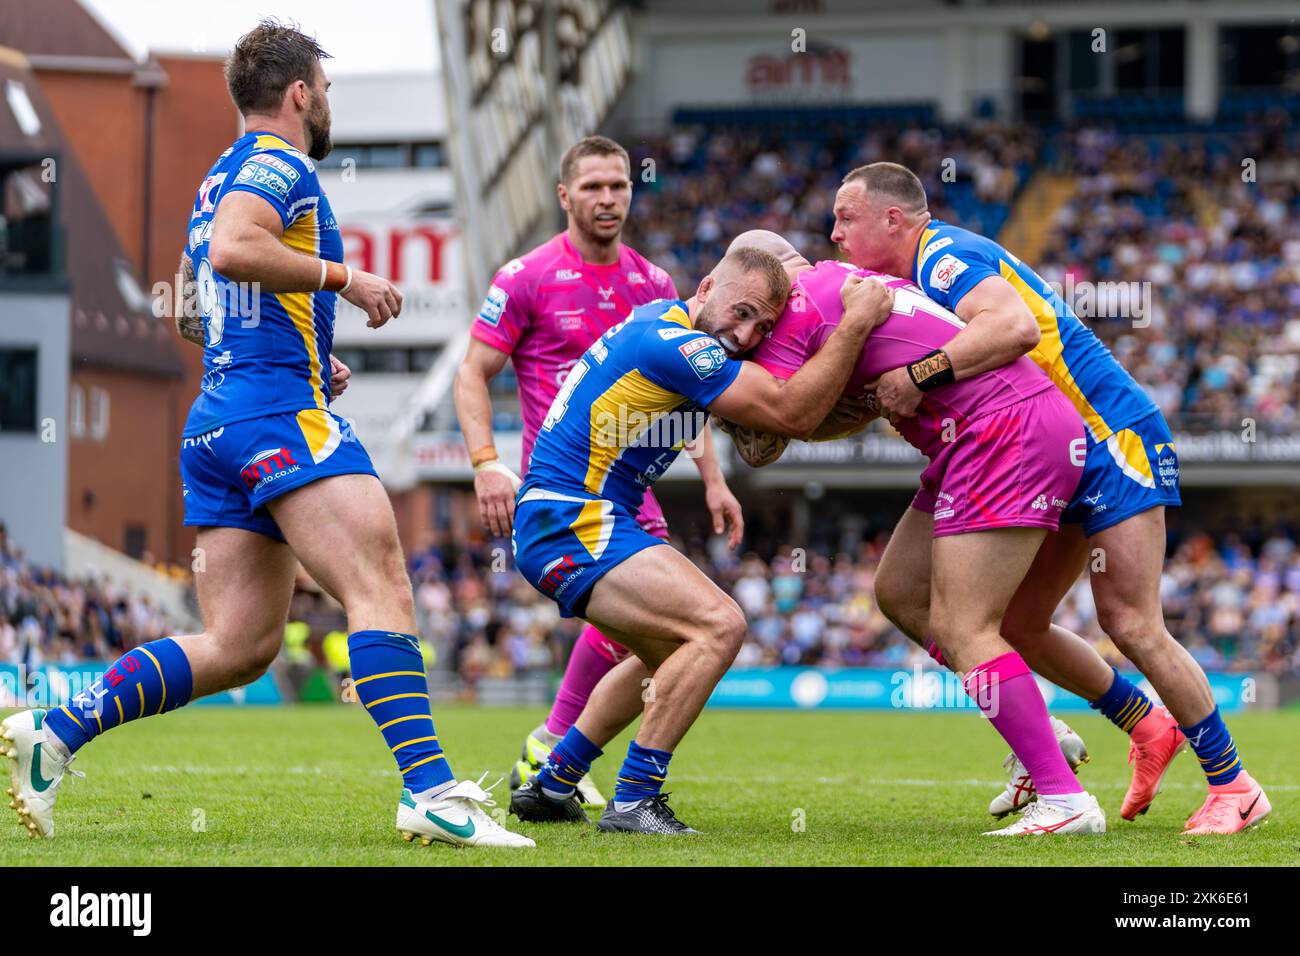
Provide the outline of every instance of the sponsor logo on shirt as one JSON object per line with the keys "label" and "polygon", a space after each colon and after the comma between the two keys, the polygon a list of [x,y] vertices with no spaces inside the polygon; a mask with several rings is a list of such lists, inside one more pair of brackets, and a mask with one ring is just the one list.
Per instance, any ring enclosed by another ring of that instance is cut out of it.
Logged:
{"label": "sponsor logo on shirt", "polygon": [[565,268],[556,270],[553,278],[557,281],[567,281],[580,279],[582,275],[580,271]]}
{"label": "sponsor logo on shirt", "polygon": [[206,177],[201,185],[199,192],[199,206],[196,215],[215,211],[215,204],[213,194],[223,182],[227,175],[225,172]]}
{"label": "sponsor logo on shirt", "polygon": [[276,170],[288,179],[290,183],[295,183],[300,177],[299,172],[290,164],[268,153],[259,153],[250,157],[249,162],[259,162]]}
{"label": "sponsor logo on shirt", "polygon": [[615,291],[613,287],[606,288],[597,286],[597,290],[602,300],[598,305],[598,308],[605,309],[614,309],[618,306],[616,303],[609,301],[613,296]]}
{"label": "sponsor logo on shirt", "polygon": [[632,271],[626,274],[629,285],[636,285],[645,284],[647,280],[645,278],[640,272]]}
{"label": "sponsor logo on shirt", "polygon": [[727,355],[717,340],[707,335],[701,335],[679,346],[678,350],[690,363],[692,368],[700,379],[705,379],[715,371],[727,363]]}
{"label": "sponsor logo on shirt", "polygon": [[695,329],[680,327],[658,330],[658,335],[665,341],[681,336],[696,333]]}
{"label": "sponsor logo on shirt", "polygon": [[511,277],[523,270],[524,264],[521,259],[517,258],[511,260],[503,266],[501,271],[507,276]]}
{"label": "sponsor logo on shirt", "polygon": [[497,286],[491,285],[480,311],[478,317],[487,324],[494,327],[498,326],[504,309],[509,299],[509,294]]}
{"label": "sponsor logo on shirt", "polygon": [[1176,488],[1179,482],[1180,474],[1179,463],[1173,442],[1167,443],[1158,443],[1154,445],[1156,456],[1156,467],[1160,482],[1165,488]]}
{"label": "sponsor logo on shirt", "polygon": [[923,267],[932,254],[952,244],[954,240],[950,237],[943,237],[932,242],[923,249],[918,265],[918,270]]}
{"label": "sponsor logo on shirt", "polygon": [[259,162],[248,160],[241,168],[236,177],[236,182],[254,186],[269,194],[277,197],[283,201],[287,199],[292,184],[272,168]]}
{"label": "sponsor logo on shirt", "polygon": [[945,254],[935,265],[930,277],[930,284],[934,287],[943,291],[949,290],[955,278],[968,268],[968,265],[961,260],[950,254]]}

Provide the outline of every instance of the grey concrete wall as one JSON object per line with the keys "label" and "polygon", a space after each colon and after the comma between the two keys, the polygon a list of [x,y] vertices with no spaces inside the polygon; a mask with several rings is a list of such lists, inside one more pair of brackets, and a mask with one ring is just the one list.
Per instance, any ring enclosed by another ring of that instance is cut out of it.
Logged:
{"label": "grey concrete wall", "polygon": [[63,568],[67,494],[69,361],[70,307],[67,293],[34,293],[0,292],[0,348],[35,348],[37,352],[37,420],[35,433],[0,431],[0,520],[6,524],[10,540],[25,550],[32,561]]}

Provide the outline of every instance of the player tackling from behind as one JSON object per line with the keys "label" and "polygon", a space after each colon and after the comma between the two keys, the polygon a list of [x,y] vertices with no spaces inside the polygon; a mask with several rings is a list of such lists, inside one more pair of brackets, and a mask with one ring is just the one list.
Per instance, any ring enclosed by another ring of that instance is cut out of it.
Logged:
{"label": "player tackling from behind", "polygon": [[573,368],[543,421],[515,514],[514,549],[518,570],[567,617],[580,617],[634,652],[601,679],[581,715],[550,754],[542,771],[513,793],[510,809],[522,818],[539,822],[585,820],[574,790],[603,748],[639,713],[643,716],[598,826],[600,830],[668,834],[694,832],[674,817],[662,789],[674,752],[740,648],[747,628],[741,608],[686,557],[643,529],[635,519],[646,488],[666,472],[682,448],[706,428],[710,412],[778,435],[808,435],[825,417],[839,395],[870,327],[889,312],[891,296],[881,283],[855,280],[844,288],[845,319],[820,352],[784,385],[754,364],[736,360],[766,335],[785,303],[790,281],[777,258],[763,251],[742,247],[729,253],[702,281],[691,300],[651,302],[599,338]]}
{"label": "player tackling from behind", "polygon": [[[678,296],[670,276],[621,241],[632,191],[629,156],[619,144],[603,136],[588,136],[571,147],[561,160],[557,197],[567,216],[567,229],[498,271],[470,330],[471,340],[453,386],[457,413],[475,472],[475,489],[484,526],[496,537],[511,534],[518,479],[499,459],[493,437],[489,383],[510,359],[516,375],[523,429],[520,474],[526,476],[539,428],[566,375],[593,342],[637,307],[658,299],[673,300]],[[552,707],[545,721],[528,734],[510,778],[513,789],[533,774],[580,714],[594,686],[629,651],[588,624],[575,644]],[[730,547],[738,546],[743,530],[741,511],[718,466],[707,429],[692,454],[702,479],[715,533],[728,529]],[[666,541],[667,524],[651,489],[646,487],[636,515],[642,530]],[[606,801],[589,779],[583,779],[582,802],[600,807]]]}
{"label": "player tackling from behind", "polygon": [[406,838],[468,846],[532,847],[533,841],[504,829],[483,808],[493,801],[475,781],[456,781],[434,729],[424,668],[415,633],[413,602],[391,506],[363,447],[328,409],[332,391],[326,375],[338,296],[364,310],[373,329],[400,313],[401,295],[386,279],[344,266],[341,237],[313,165],[331,150],[327,83],[317,42],[292,28],[267,20],[238,41],[225,67],[229,90],[248,131],[219,156],[198,191],[190,222],[188,249],[205,326],[205,376],[183,432],[181,455],[186,525],[197,526],[197,545],[205,563],[195,580],[205,632],[163,639],[139,646],[112,664],[101,679],[58,709],[27,711],[4,720],[1,731],[10,765],[11,804],[32,836],[53,837],[55,797],[74,754],[99,735],[132,720],[173,711],[195,699],[249,683],[265,672],[280,650],[298,562],[345,607],[349,653],[356,694],[380,730],[403,778],[396,825]]}
{"label": "player tackling from behind", "polygon": [[[931,391],[1016,362],[1027,354],[1071,401],[1086,426],[1086,461],[1077,492],[1062,515],[1062,530],[1048,536],[1001,629],[1039,673],[1081,695],[1130,737],[1134,774],[1119,815],[1129,821],[1147,810],[1173,757],[1189,743],[1206,776],[1210,794],[1184,826],[1187,834],[1234,833],[1261,822],[1272,809],[1263,789],[1245,770],[1201,667],[1165,627],[1160,592],[1166,542],[1165,507],[1179,505],[1178,459],[1169,429],[1157,407],[1071,308],[1031,268],[992,240],[931,218],[923,185],[909,169],[890,163],[876,163],[850,171],[836,195],[832,237],[855,266],[910,278],[933,300],[957,314],[966,325],[923,366],[900,366],[884,373],[876,389],[881,409],[902,426]],[[900,522],[881,561],[875,583],[882,610],[915,639],[925,640],[933,607],[928,587],[929,539],[940,518],[933,497],[921,493]],[[1090,575],[1099,624],[1123,654],[1146,676],[1166,706],[1160,707],[1082,641],[1052,625],[1053,612],[1092,554],[1105,559]]]}
{"label": "player tackling from behind", "polygon": [[[900,434],[930,460],[921,477],[924,492],[939,501],[932,534],[930,633],[954,668],[963,673],[966,690],[1038,782],[1038,800],[1008,827],[985,835],[1010,836],[1105,832],[1105,818],[1096,800],[1079,786],[1058,740],[1039,689],[1023,658],[1000,636],[1000,623],[1047,533],[1056,529],[1061,511],[1078,486],[1082,463],[1074,454],[1083,444],[1083,426],[1067,400],[1029,359],[1024,359],[933,391],[915,415],[900,422]],[[752,360],[779,378],[789,377],[816,353],[840,319],[840,288],[856,270],[850,264],[828,261],[812,266],[785,240],[773,233],[753,232],[735,240],[761,245],[782,260],[795,282],[787,307],[775,328],[753,353]],[[893,313],[872,332],[848,382],[849,394],[855,394],[898,363],[923,363],[962,327],[956,316],[924,297],[907,279],[880,277],[896,290]]]}

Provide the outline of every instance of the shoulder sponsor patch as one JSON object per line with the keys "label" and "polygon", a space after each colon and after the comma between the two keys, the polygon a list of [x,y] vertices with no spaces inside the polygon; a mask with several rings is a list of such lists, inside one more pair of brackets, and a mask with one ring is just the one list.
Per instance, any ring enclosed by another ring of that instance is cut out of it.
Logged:
{"label": "shoulder sponsor patch", "polygon": [[930,276],[930,285],[937,289],[944,291],[949,290],[955,278],[967,269],[968,265],[963,261],[951,254],[946,254],[936,262]]}
{"label": "shoulder sponsor patch", "polygon": [[921,254],[918,265],[918,269],[924,266],[928,259],[936,252],[952,244],[953,238],[945,236],[930,243],[924,248]]}
{"label": "shoulder sponsor patch", "polygon": [[282,201],[286,201],[293,184],[275,168],[255,159],[249,159],[240,169],[235,178],[236,184],[252,186]]}
{"label": "shoulder sponsor patch", "polygon": [[703,334],[678,346],[678,350],[689,363],[700,379],[706,379],[714,372],[725,365],[727,360],[726,352],[718,341],[710,336]]}
{"label": "shoulder sponsor patch", "polygon": [[524,269],[524,264],[521,259],[515,258],[506,263],[500,271],[507,277],[512,277]]}
{"label": "shoulder sponsor patch", "polygon": [[492,284],[489,289],[487,295],[477,317],[487,324],[494,327],[499,324],[504,309],[509,299],[509,294],[497,286]]}
{"label": "shoulder sponsor patch", "polygon": [[247,162],[257,162],[276,170],[288,179],[290,183],[295,183],[300,177],[300,173],[289,163],[269,153],[264,152],[252,155]]}
{"label": "shoulder sponsor patch", "polygon": [[201,185],[198,196],[198,214],[212,212],[215,208],[215,194],[219,193],[221,185],[225,179],[227,174],[223,172],[206,177]]}
{"label": "shoulder sponsor patch", "polygon": [[676,327],[657,330],[660,338],[666,341],[685,335],[693,334],[697,330],[688,328]]}

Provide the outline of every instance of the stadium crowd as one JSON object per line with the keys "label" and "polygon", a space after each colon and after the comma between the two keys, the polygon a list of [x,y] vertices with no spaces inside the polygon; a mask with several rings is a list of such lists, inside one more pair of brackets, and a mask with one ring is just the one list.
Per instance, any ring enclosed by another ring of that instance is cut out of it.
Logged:
{"label": "stadium crowd", "polygon": [[[909,667],[923,656],[881,613],[873,598],[873,577],[889,535],[881,532],[847,553],[778,547],[775,552],[717,559],[718,551],[695,540],[687,550],[695,563],[734,597],[746,613],[751,628],[735,666],[813,665],[831,667]],[[1296,528],[1281,525],[1252,535],[1233,531],[1216,538],[1201,530],[1180,541],[1167,562],[1162,587],[1170,630],[1208,670],[1300,674],[1300,549]],[[488,546],[464,549],[433,545],[411,559],[417,606],[424,632],[470,685],[485,674],[496,676],[562,667],[580,625],[559,619],[556,610],[506,564],[494,573]],[[1064,601],[1055,620],[1089,639],[1109,661],[1124,667],[1126,662],[1099,628],[1088,582],[1081,578]]]}
{"label": "stadium crowd", "polygon": [[[632,148],[633,170],[654,159],[654,178],[640,183],[628,227],[629,241],[670,272],[683,294],[719,259],[731,237],[748,228],[767,228],[784,234],[811,259],[833,258],[831,202],[843,171],[863,163],[884,160],[904,163],[923,179],[935,217],[995,236],[1032,167],[1042,165],[1077,179],[1077,190],[1048,225],[1044,252],[1035,265],[1045,278],[1067,292],[1079,311],[1149,392],[1177,430],[1241,429],[1249,417],[1264,434],[1293,434],[1300,405],[1300,167],[1296,133],[1285,114],[1274,114],[1233,135],[1192,132],[1155,136],[1088,124],[1046,135],[1030,127],[908,128],[882,123],[852,137],[836,125],[815,136],[802,130],[682,127]],[[1121,289],[1097,289],[1098,283],[1136,283]]]}
{"label": "stadium crowd", "polygon": [[627,228],[630,243],[671,274],[680,292],[686,295],[723,254],[732,237],[747,229],[764,228],[782,233],[812,261],[836,257],[830,238],[834,194],[846,169],[881,160],[905,163],[922,177],[935,216],[996,233],[1041,147],[1040,134],[1031,127],[991,127],[974,130],[900,129],[887,124],[850,137],[843,125],[832,125],[813,138],[802,139],[744,128],[677,128],[664,136],[639,142],[630,149],[633,170],[644,169],[647,161],[655,162],[653,178],[639,183]]}
{"label": "stadium crowd", "polygon": [[45,663],[74,664],[83,659],[110,660],[136,646],[177,632],[165,615],[147,596],[137,594],[124,587],[103,580],[75,580],[26,560],[22,550],[9,541],[4,524],[0,521],[0,662],[35,668]]}
{"label": "stadium crowd", "polygon": [[[694,536],[684,543],[692,559],[738,601],[750,621],[749,635],[736,664],[740,667],[787,665],[911,667],[920,652],[883,617],[873,599],[873,577],[889,535],[882,530],[846,552],[814,546],[802,552],[788,545],[730,556],[714,542]],[[1162,588],[1169,627],[1206,669],[1300,675],[1300,528],[1281,523],[1272,527],[1256,524],[1212,535],[1200,530],[1183,536],[1167,560]],[[421,638],[432,650],[427,661],[454,671],[471,690],[484,677],[504,677],[561,669],[582,624],[560,619],[553,603],[545,600],[516,573],[505,542],[454,544],[433,537],[409,559]],[[151,600],[104,581],[74,580],[29,562],[0,534],[0,663],[34,665],[114,658],[133,646],[175,632]],[[301,594],[290,616],[306,624],[300,644],[330,666],[344,667],[323,647],[328,638],[347,633],[338,608]],[[1099,629],[1087,582],[1079,581],[1058,610],[1057,622],[1089,638],[1111,662],[1124,662]]]}
{"label": "stadium crowd", "polygon": [[[1049,282],[1149,282],[1152,309],[1147,316],[1085,315],[1178,428],[1238,428],[1250,417],[1264,433],[1295,434],[1300,395],[1300,192],[1297,134],[1283,116],[1273,116],[1229,140],[1209,133],[1159,137],[1087,124],[1046,136],[1031,128],[905,128],[884,123],[852,135],[836,124],[800,136],[751,129],[682,127],[632,148],[633,170],[654,159],[653,175],[638,184],[628,240],[670,271],[683,293],[720,257],[732,235],[758,226],[784,233],[811,259],[830,258],[831,201],[843,170],[878,159],[902,162],[922,175],[935,216],[995,234],[1034,165],[1075,177],[1077,188],[1049,225],[1039,269]],[[688,553],[744,607],[752,626],[738,665],[898,666],[910,663],[916,650],[883,618],[871,597],[873,576],[885,539],[881,534],[842,554],[828,549],[796,559],[788,546],[731,559],[692,542]],[[1163,588],[1170,628],[1207,669],[1300,673],[1300,534],[1281,523],[1274,528],[1190,533],[1178,541],[1166,565]],[[559,619],[555,610],[515,573],[505,543],[461,546],[432,539],[410,559],[422,636],[471,688],[482,678],[561,668],[580,625]],[[107,658],[169,632],[168,621],[150,601],[105,582],[75,581],[29,563],[5,538],[0,525],[0,661],[12,663]],[[1113,661],[1117,653],[1097,627],[1089,590],[1082,581],[1065,600],[1057,620],[1089,638]],[[327,609],[312,612],[312,629],[339,630]]]}
{"label": "stadium crowd", "polygon": [[1092,325],[1176,425],[1191,429],[1242,429],[1244,418],[1252,418],[1261,432],[1295,434],[1300,397],[1300,163],[1296,158],[1296,134],[1285,115],[1277,115],[1232,138],[1144,137],[1091,126],[1066,132],[1054,145],[1059,170],[1077,176],[1077,191],[1056,215],[1039,269],[1047,280],[1068,288],[1084,282],[1150,283],[1152,314],[1138,316],[1130,305],[1090,318]]}

